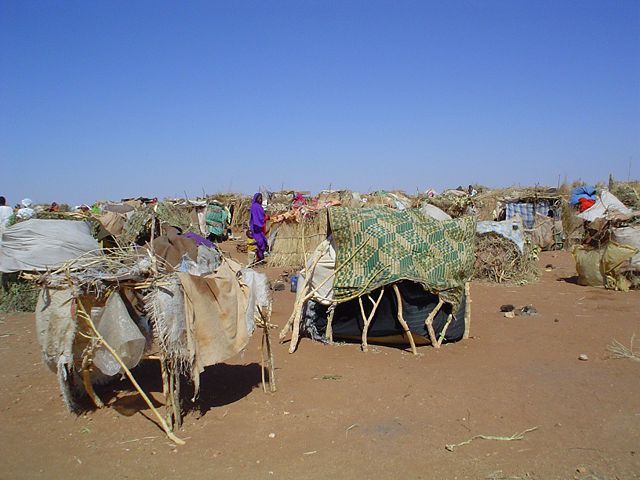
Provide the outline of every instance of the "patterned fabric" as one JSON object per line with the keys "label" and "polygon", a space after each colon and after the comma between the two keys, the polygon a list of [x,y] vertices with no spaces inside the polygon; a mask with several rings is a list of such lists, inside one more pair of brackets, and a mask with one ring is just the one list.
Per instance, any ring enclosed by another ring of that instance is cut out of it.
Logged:
{"label": "patterned fabric", "polygon": [[351,298],[368,293],[382,286],[405,280],[419,283],[457,308],[463,292],[464,284],[472,277],[475,252],[475,218],[469,217],[447,221],[436,221],[426,216],[416,209],[397,210],[386,207],[357,208],[331,207],[329,211],[330,227],[336,247],[336,275],[334,283],[334,298],[339,304]]}
{"label": "patterned fabric", "polygon": [[534,203],[517,203],[515,202],[506,204],[506,219],[509,219],[516,215],[520,215],[526,228],[530,229],[534,227],[535,219],[535,214],[538,213],[546,217],[550,209],[550,203],[545,200],[541,200]]}

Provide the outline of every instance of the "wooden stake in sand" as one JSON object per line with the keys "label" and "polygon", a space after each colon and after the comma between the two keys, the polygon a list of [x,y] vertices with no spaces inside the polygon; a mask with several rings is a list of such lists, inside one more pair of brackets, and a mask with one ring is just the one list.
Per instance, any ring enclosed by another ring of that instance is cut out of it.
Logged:
{"label": "wooden stake in sand", "polygon": [[98,341],[100,343],[110,352],[113,357],[120,365],[123,371],[145,402],[149,407],[158,420],[161,426],[170,440],[179,445],[184,445],[185,443],[182,439],[178,438],[171,430],[164,419],[156,409],[153,404],[140,386],[115,350],[107,343],[97,329],[90,316],[88,315],[81,302],[77,299],[77,307],[78,305],[77,315],[81,317],[87,324],[90,328]]}
{"label": "wooden stake in sand", "polygon": [[364,323],[363,327],[362,336],[362,343],[361,347],[363,352],[368,352],[367,335],[370,324],[373,319],[384,293],[384,287],[382,287],[379,294],[378,299],[374,301],[371,296],[367,296],[372,303],[373,304],[371,312],[368,317],[365,313],[362,301],[362,297],[358,297],[360,308]]}
{"label": "wooden stake in sand", "polygon": [[429,334],[431,344],[436,348],[439,348],[435,333],[433,326],[433,320],[441,308],[444,304],[444,302],[440,297],[438,303],[436,306],[429,314],[426,319],[425,322],[426,327]]}
{"label": "wooden stake in sand", "polygon": [[471,309],[471,304],[472,300],[471,299],[470,282],[466,282],[464,287],[465,299],[465,310],[464,321],[465,327],[463,337],[463,339],[468,339],[470,334]]}
{"label": "wooden stake in sand", "polygon": [[405,320],[403,316],[403,307],[402,298],[397,284],[392,285],[397,299],[398,305],[398,320],[403,328],[405,335],[411,346],[412,353],[417,356],[417,351],[415,343],[413,337]]}

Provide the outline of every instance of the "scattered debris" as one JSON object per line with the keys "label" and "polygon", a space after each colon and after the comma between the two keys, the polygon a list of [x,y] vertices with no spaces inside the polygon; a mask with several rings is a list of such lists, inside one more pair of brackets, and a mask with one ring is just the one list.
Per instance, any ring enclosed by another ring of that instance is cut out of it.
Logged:
{"label": "scattered debris", "polygon": [[534,306],[530,305],[526,305],[520,309],[520,314],[526,316],[533,316],[537,314],[538,312],[536,308]]}
{"label": "scattered debris", "polygon": [[615,359],[620,359],[627,358],[636,361],[640,362],[640,352],[635,352],[633,346],[635,335],[636,334],[632,334],[630,341],[630,345],[631,346],[627,347],[614,339],[612,344],[607,347],[607,350],[611,353],[611,357]]}
{"label": "scattered debris", "polygon": [[476,439],[492,440],[501,441],[511,441],[520,440],[524,439],[524,434],[537,430],[540,427],[536,426],[515,434],[511,436],[507,437],[501,436],[497,436],[477,435],[465,441],[458,444],[449,444],[445,445],[445,449],[452,452],[456,448],[470,443]]}
{"label": "scattered debris", "polygon": [[545,271],[551,271],[555,269],[556,268],[552,265],[554,264],[547,264],[545,267]]}
{"label": "scattered debris", "polygon": [[278,280],[274,283],[273,288],[273,290],[276,291],[283,291],[285,288],[285,284],[282,280]]}
{"label": "scattered debris", "polygon": [[583,353],[578,356],[578,359],[582,361],[588,361],[589,359],[589,357],[585,354]]}
{"label": "scattered debris", "polygon": [[358,424],[353,424],[347,428],[345,432],[345,437],[347,437],[349,431],[359,426]]}
{"label": "scattered debris", "polygon": [[514,318],[515,316],[515,315],[514,311],[507,311],[509,312],[504,312],[504,317],[509,318]]}
{"label": "scattered debris", "polygon": [[500,312],[511,312],[515,310],[515,309],[514,305],[510,304],[504,304],[506,305],[501,305],[500,310]]}
{"label": "scattered debris", "polygon": [[267,436],[272,439],[276,437],[276,434],[272,432],[273,433],[271,433]]}

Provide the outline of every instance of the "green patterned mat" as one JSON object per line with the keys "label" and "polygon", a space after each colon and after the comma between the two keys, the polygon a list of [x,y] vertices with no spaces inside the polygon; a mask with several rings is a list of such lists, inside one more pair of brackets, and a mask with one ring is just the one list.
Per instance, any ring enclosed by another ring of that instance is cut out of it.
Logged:
{"label": "green patterned mat", "polygon": [[443,300],[458,306],[463,293],[464,285],[472,277],[475,252],[475,218],[469,217],[441,222],[426,216],[416,209],[397,210],[386,207],[357,208],[331,207],[329,211],[330,226],[336,246],[336,277],[334,281],[334,299],[339,303],[370,292],[380,287],[402,280],[410,280],[424,285],[426,289],[441,296]]}

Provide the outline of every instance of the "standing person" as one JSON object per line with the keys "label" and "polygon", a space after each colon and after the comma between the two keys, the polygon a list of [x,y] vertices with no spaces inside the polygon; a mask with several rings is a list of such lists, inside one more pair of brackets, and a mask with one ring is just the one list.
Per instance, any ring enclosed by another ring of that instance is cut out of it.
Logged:
{"label": "standing person", "polygon": [[250,211],[250,217],[249,226],[251,235],[256,243],[256,260],[259,261],[263,260],[267,245],[267,240],[265,234],[265,212],[262,203],[263,199],[262,194],[258,192],[254,195]]}
{"label": "standing person", "polygon": [[205,220],[209,234],[208,239],[213,242],[218,243],[224,240],[226,236],[226,228],[229,217],[228,211],[218,201],[214,200],[208,204],[205,216]]}
{"label": "standing person", "polygon": [[13,209],[9,206],[6,205],[6,200],[4,196],[0,196],[0,234],[8,224],[13,213]]}

